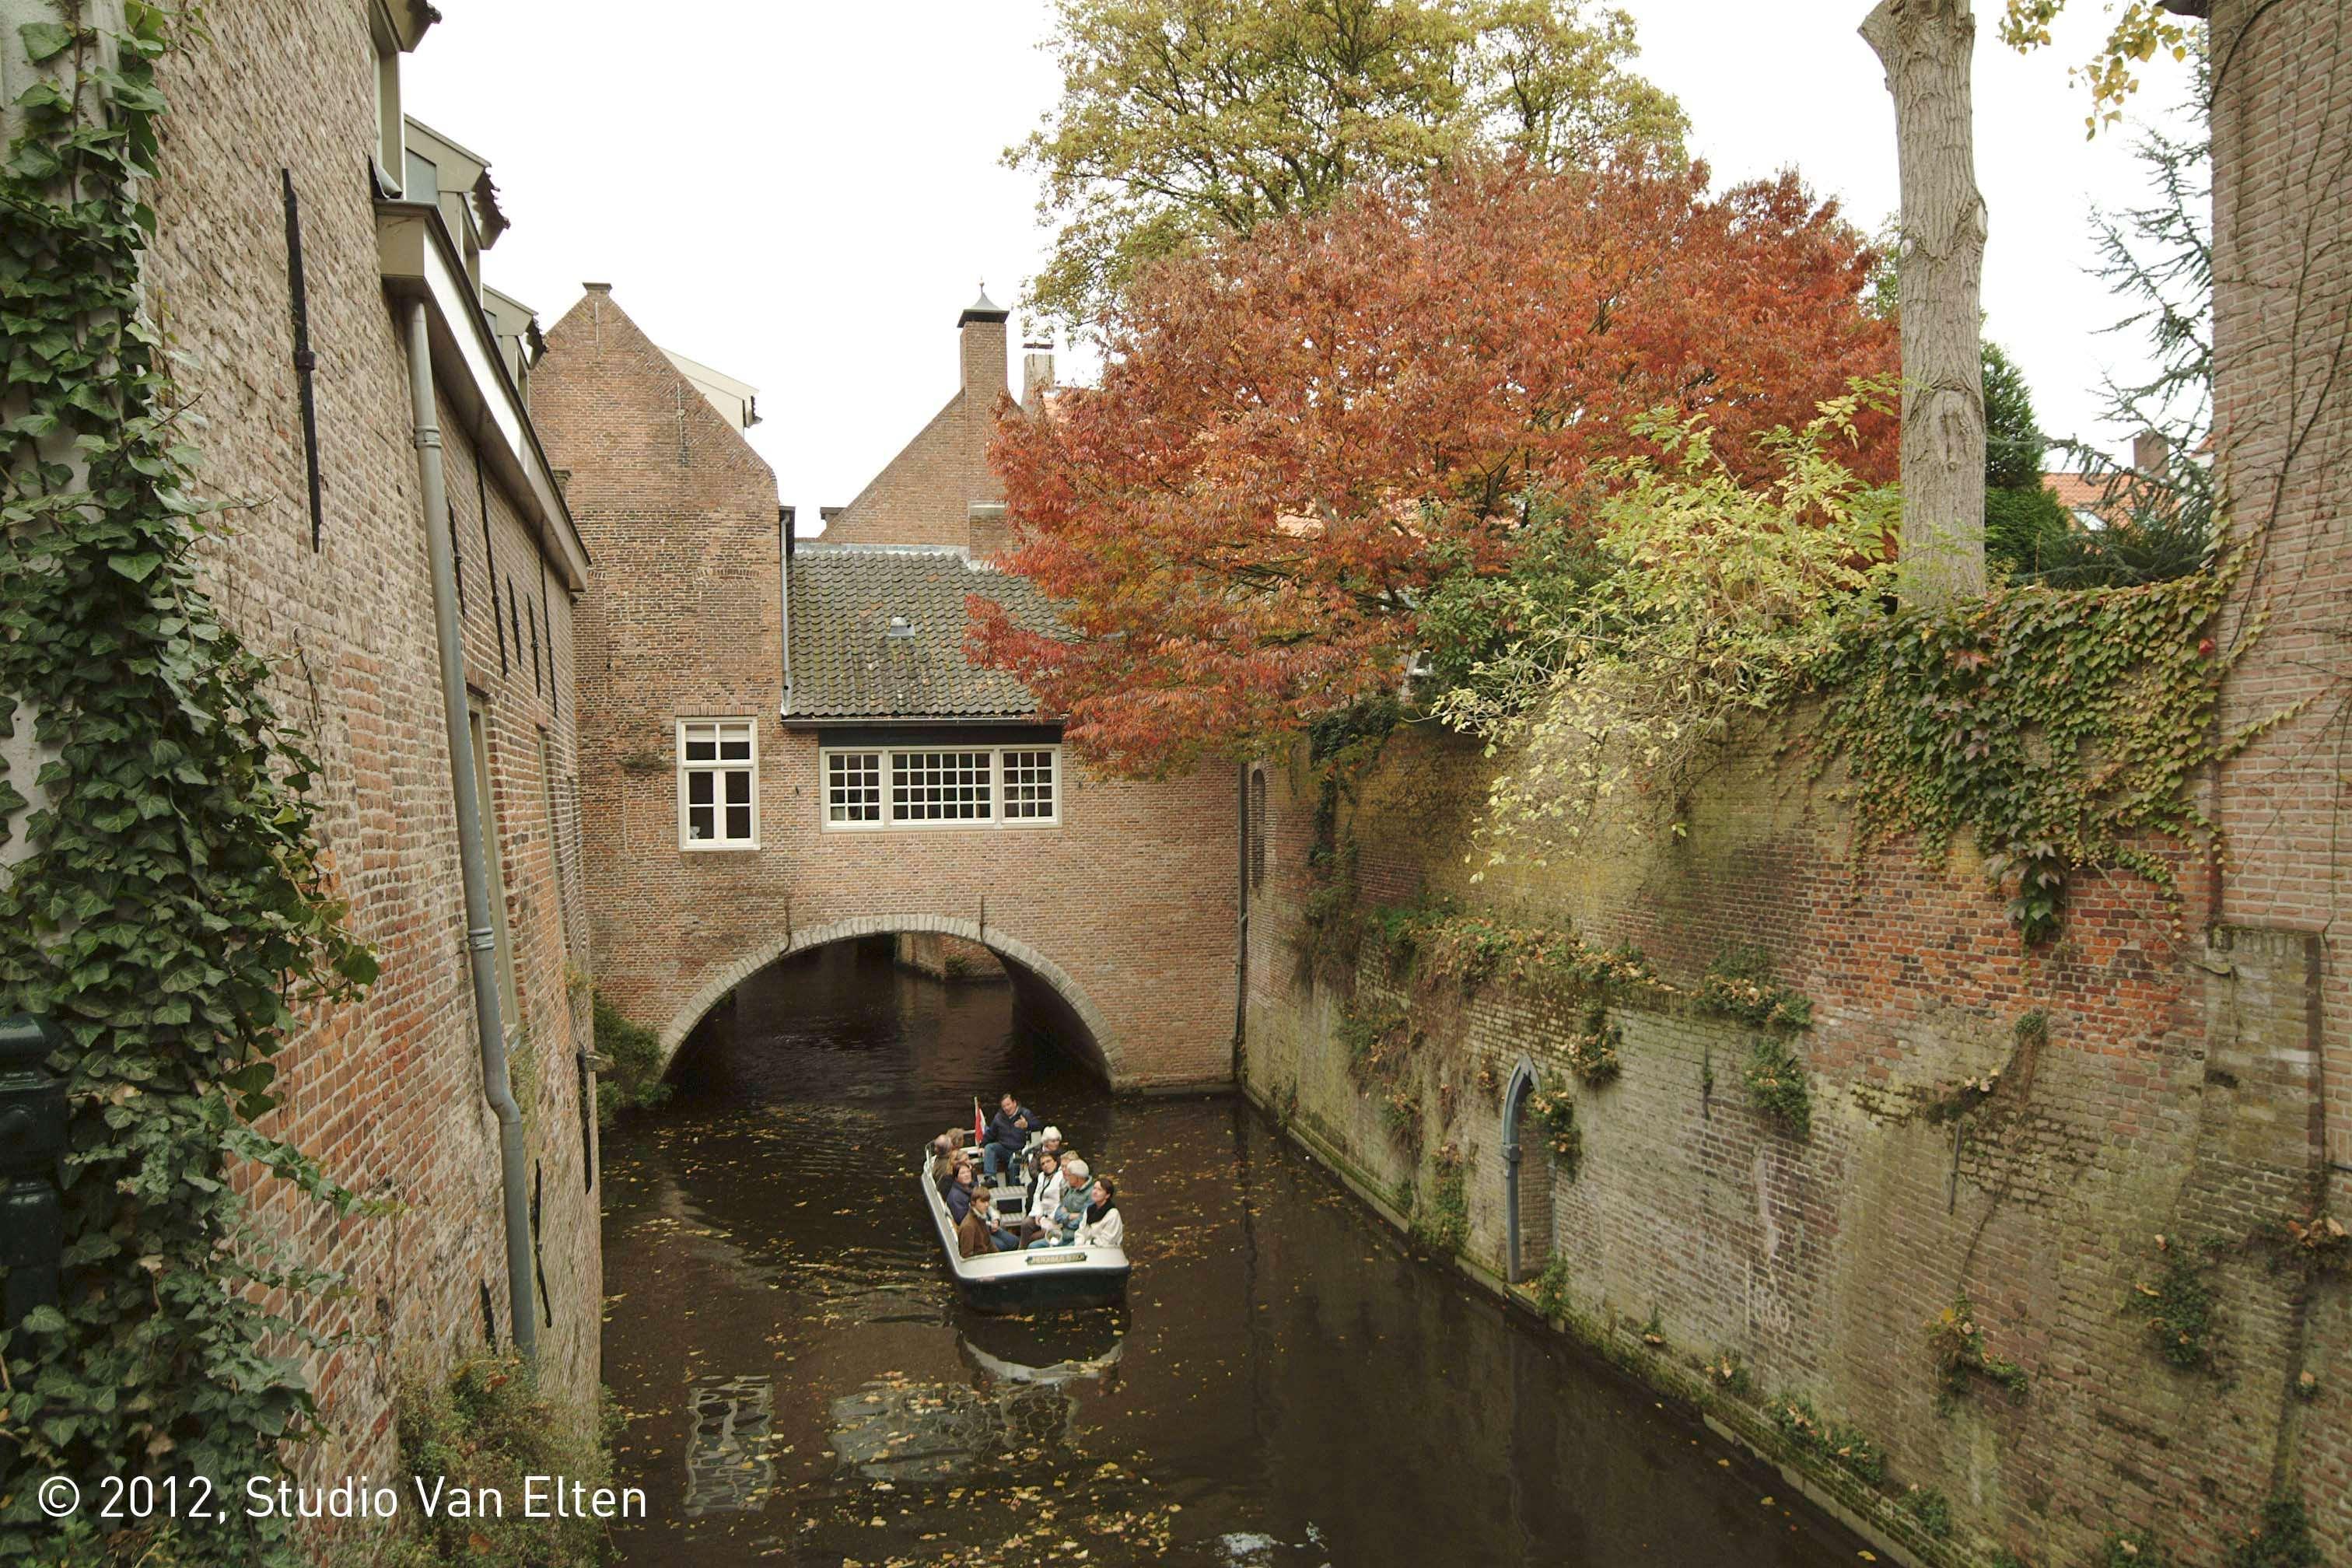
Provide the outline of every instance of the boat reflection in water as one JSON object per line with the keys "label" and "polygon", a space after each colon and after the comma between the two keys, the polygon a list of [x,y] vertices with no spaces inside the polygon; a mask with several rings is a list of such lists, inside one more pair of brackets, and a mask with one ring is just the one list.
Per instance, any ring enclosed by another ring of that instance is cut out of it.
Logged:
{"label": "boat reflection in water", "polygon": [[1124,1312],[1089,1311],[1028,1317],[961,1315],[956,1350],[971,1376],[962,1383],[923,1382],[889,1373],[869,1381],[860,1391],[832,1401],[830,1443],[843,1468],[867,1481],[916,1482],[1001,1475],[1004,1458],[1037,1455],[1076,1441],[1078,1394],[1087,1384],[1115,1385],[1128,1321]]}

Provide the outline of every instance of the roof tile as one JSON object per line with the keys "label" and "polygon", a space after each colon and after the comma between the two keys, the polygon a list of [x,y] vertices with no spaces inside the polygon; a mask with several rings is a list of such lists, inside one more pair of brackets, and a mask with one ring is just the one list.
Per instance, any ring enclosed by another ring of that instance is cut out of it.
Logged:
{"label": "roof tile", "polygon": [[[1055,624],[1048,602],[1027,580],[972,564],[962,551],[947,547],[809,544],[794,551],[791,574],[791,695],[787,718],[889,718],[1003,719],[1034,717],[1038,704],[1025,687],[1009,673],[975,668],[964,652],[971,624],[965,597],[978,593],[1003,605],[1018,624],[1045,630]],[[901,636],[890,635],[898,618],[906,623]]]}

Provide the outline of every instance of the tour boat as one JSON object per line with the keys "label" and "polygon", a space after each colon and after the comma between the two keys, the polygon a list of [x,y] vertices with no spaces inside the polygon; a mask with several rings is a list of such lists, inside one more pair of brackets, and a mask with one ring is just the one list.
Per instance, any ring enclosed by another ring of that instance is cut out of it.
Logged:
{"label": "tour boat", "polygon": [[[918,1185],[929,1211],[961,1300],[975,1310],[994,1313],[1017,1313],[1055,1307],[1094,1307],[1119,1303],[1125,1297],[1131,1267],[1122,1247],[1067,1246],[993,1252],[967,1259],[960,1257],[956,1226],[944,1198],[929,1174],[931,1152],[927,1146],[917,1157]],[[1021,1218],[1025,1197],[1019,1186],[992,1186],[992,1198],[1001,1217]],[[970,1150],[976,1165],[980,1152]]]}

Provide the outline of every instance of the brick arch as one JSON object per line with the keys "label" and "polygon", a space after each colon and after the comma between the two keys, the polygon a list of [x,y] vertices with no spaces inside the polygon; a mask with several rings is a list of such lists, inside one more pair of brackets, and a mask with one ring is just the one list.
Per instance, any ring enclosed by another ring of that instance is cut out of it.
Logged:
{"label": "brick arch", "polygon": [[1072,1009],[1091,1036],[1100,1068],[1112,1085],[1126,1081],[1122,1047],[1108,1020],[1066,970],[1032,945],[997,927],[958,917],[918,915],[877,915],[846,919],[791,931],[777,941],[756,947],[712,974],[677,1012],[659,1035],[662,1068],[666,1072],[690,1030],[740,983],[780,959],[841,941],[867,936],[928,931],[955,936],[982,944],[1002,959],[1044,982]]}

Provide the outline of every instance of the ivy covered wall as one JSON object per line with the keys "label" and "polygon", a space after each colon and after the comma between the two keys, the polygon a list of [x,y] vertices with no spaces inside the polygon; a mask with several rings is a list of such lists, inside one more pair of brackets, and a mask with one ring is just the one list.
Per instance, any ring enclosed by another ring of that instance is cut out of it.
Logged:
{"label": "ivy covered wall", "polygon": [[[1495,1287],[1509,1273],[1505,1096],[1522,1060],[1569,1111],[1519,1121],[1521,1214],[1549,1212],[1549,1232],[1522,1237],[1518,1295],[1673,1388],[1709,1401],[1761,1445],[1808,1461],[1882,1536],[1943,1561],[2065,1562],[2098,1552],[2110,1531],[2161,1543],[2185,1563],[2218,1563],[2274,1491],[2295,1489],[2298,1422],[2338,1419],[2295,1392],[2305,1370],[2325,1380],[2341,1284],[2280,1240],[2315,1212],[2315,1078],[2305,1032],[2307,939],[2290,933],[2204,929],[2196,857],[2182,844],[2136,839],[2181,894],[2134,869],[2075,872],[2057,937],[2029,947],[1965,837],[1939,865],[1902,838],[1859,856],[1842,771],[1818,767],[1813,712],[1740,736],[1686,803],[1685,834],[1645,837],[1607,823],[1551,865],[1465,858],[1490,763],[1438,731],[1408,724],[1329,805],[1309,760],[1270,770],[1267,871],[1253,900],[1245,1085],[1251,1094],[1434,1247],[1447,1239],[1435,1197],[1449,1152],[1461,1158],[1460,1261]],[[2211,1297],[2211,1321],[2182,1348],[2165,1288],[2183,1274]],[[2315,1485],[2314,1510],[2346,1506]]]}

